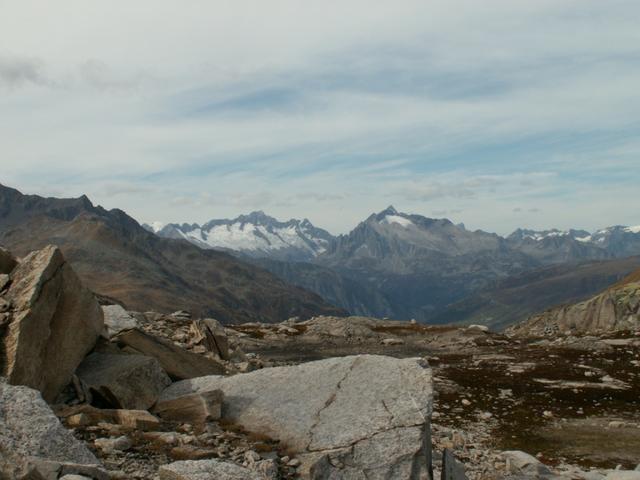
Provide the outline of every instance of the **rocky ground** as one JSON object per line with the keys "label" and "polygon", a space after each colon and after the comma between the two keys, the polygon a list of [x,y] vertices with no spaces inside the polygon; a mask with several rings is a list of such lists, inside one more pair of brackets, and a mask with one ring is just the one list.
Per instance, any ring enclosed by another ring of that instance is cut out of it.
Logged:
{"label": "rocky ground", "polygon": [[529,338],[489,332],[485,327],[432,326],[359,317],[320,317],[301,322],[294,318],[279,324],[246,324],[224,327],[214,319],[199,319],[180,311],[170,314],[127,312],[121,305],[99,305],[55,247],[49,247],[18,261],[0,249],[0,286],[0,480],[105,480],[114,479],[202,480],[211,478],[242,480],[365,478],[427,480],[432,458],[436,476],[449,480],[510,479],[636,480],[640,478],[640,414],[638,407],[640,352],[640,331],[624,331],[593,336],[554,333],[547,338]]}
{"label": "rocky ground", "polygon": [[262,365],[290,364],[334,356],[362,353],[376,353],[400,357],[418,356],[427,358],[434,370],[436,398],[433,417],[433,441],[438,451],[450,447],[464,463],[471,478],[496,478],[507,473],[503,451],[521,450],[534,455],[548,465],[569,475],[576,470],[634,469],[640,461],[640,332],[577,337],[558,335],[554,341],[543,339],[518,339],[485,331],[480,327],[463,328],[432,326],[351,317],[349,322],[333,318],[323,318],[306,322],[271,325],[246,324],[228,329],[230,336],[245,352],[257,354]]}

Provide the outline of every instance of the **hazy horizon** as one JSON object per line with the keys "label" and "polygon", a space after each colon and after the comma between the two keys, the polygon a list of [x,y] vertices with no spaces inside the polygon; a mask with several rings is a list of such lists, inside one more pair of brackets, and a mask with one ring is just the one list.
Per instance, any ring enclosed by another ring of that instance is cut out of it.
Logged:
{"label": "hazy horizon", "polygon": [[640,225],[640,128],[638,123],[640,71],[640,3],[628,1],[436,1],[299,3],[292,0],[232,2],[120,1],[98,4],[72,0],[45,4],[29,0],[4,4],[0,25],[0,128],[3,150],[1,182],[27,193],[66,197],[88,195],[95,204],[124,210],[140,222],[204,222],[260,210],[279,219],[304,218],[334,234],[345,233],[371,214],[393,204],[399,211],[452,220],[468,227],[506,235],[517,228],[597,230],[611,225]]}

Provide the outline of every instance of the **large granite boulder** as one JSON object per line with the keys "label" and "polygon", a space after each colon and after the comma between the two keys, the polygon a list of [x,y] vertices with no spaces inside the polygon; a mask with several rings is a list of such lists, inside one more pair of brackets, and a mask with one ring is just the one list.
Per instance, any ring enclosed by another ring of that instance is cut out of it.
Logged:
{"label": "large granite boulder", "polygon": [[220,362],[186,350],[165,339],[159,338],[137,329],[124,331],[111,339],[125,349],[153,357],[158,360],[163,369],[174,379],[180,380],[209,375],[224,373],[224,367]]}
{"label": "large granite boulder", "polygon": [[32,466],[39,461],[44,460],[59,463],[67,463],[90,465],[100,464],[97,458],[60,423],[38,391],[24,386],[12,386],[0,380],[0,478],[18,478],[30,471]]}
{"label": "large granite boulder", "polygon": [[160,480],[266,480],[266,478],[258,473],[243,467],[228,462],[213,460],[185,461],[180,461],[165,465],[160,467],[158,471]]}
{"label": "large granite boulder", "polygon": [[163,392],[158,401],[163,402],[193,393],[221,390],[224,395],[222,418],[248,430],[280,440],[283,446],[303,460],[301,477],[317,479],[342,478],[419,479],[428,478],[431,466],[430,421],[432,402],[432,371],[420,360],[368,355],[359,355],[318,361],[295,366],[271,368],[229,377],[211,376],[177,382]]}
{"label": "large granite boulder", "polygon": [[156,359],[142,355],[126,354],[107,354],[94,352],[83,361],[77,371],[77,375],[89,391],[94,403],[101,406],[108,406],[119,409],[145,410],[150,408],[156,401],[159,395],[172,382]]}
{"label": "large granite boulder", "polygon": [[4,360],[0,368],[0,374],[8,378],[9,383],[29,386],[40,391],[46,401],[52,402],[64,386],[68,384],[76,368],[85,356],[93,347],[103,327],[102,312],[93,294],[85,288],[58,248],[53,245],[27,255],[11,273],[11,284],[4,298],[11,304],[11,311],[0,344],[1,356]]}

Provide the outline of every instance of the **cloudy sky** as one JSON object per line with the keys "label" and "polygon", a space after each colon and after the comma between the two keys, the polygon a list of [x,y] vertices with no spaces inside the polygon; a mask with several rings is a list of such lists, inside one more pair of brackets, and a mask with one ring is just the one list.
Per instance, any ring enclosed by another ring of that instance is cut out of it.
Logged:
{"label": "cloudy sky", "polygon": [[505,233],[519,226],[597,228],[613,224],[640,225],[640,1],[535,0],[419,0],[313,0],[63,1],[0,0],[0,182],[30,193],[58,196],[86,195],[107,208],[120,207],[141,221],[201,222],[261,209],[283,219],[302,216],[335,233],[345,232],[370,213],[392,204],[399,210],[463,222],[469,227]]}

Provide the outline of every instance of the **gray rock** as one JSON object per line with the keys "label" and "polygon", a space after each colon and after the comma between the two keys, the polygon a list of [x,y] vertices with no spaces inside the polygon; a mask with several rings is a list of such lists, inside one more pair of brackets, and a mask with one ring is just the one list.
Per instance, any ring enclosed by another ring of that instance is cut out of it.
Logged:
{"label": "gray rock", "polygon": [[112,407],[120,409],[146,410],[153,406],[162,390],[172,383],[156,359],[141,355],[126,355],[93,353],[84,360],[77,370],[77,375],[89,390],[94,400]]}
{"label": "gray rock", "polygon": [[228,339],[223,326],[215,319],[208,318],[201,320],[194,320],[191,327],[194,343],[201,344],[209,351],[214,353],[219,358],[223,360],[229,360],[230,356]]}
{"label": "gray rock", "polygon": [[0,381],[0,478],[18,478],[29,471],[33,458],[58,462],[69,462],[83,464],[99,464],[98,460],[87,448],[62,426],[58,419],[43,399],[38,391],[24,386],[13,386]]}
{"label": "gray rock", "polygon": [[615,471],[611,471],[606,475],[605,480],[640,480],[640,471],[627,471],[617,470]]}
{"label": "gray rock", "polygon": [[60,476],[60,480],[93,480],[89,477],[82,475],[70,474],[68,474],[61,477]]}
{"label": "gray rock", "polygon": [[522,451],[505,451],[501,454],[507,464],[507,470],[512,473],[516,474],[535,475],[552,475],[552,473],[547,466],[543,464],[536,458]]}
{"label": "gray rock", "polygon": [[98,465],[91,465],[35,459],[32,459],[29,480],[55,480],[68,475],[76,475],[93,480],[110,480],[110,474]]}
{"label": "gray rock", "polygon": [[102,310],[104,315],[104,330],[102,334],[105,338],[109,339],[121,332],[127,330],[138,328],[139,325],[137,320],[130,315],[124,308],[119,305],[110,305],[106,306],[102,306]]}
{"label": "gray rock", "polygon": [[184,395],[173,399],[165,400],[159,400],[155,405],[153,410],[157,415],[166,420],[176,421],[198,425],[210,420],[216,420],[220,418],[223,399],[223,393],[219,390],[213,390],[204,392]]}
{"label": "gray rock", "polygon": [[441,476],[441,480],[467,480],[467,476],[465,474],[464,466],[459,462],[456,459],[450,449],[445,449],[443,453],[442,464]]}
{"label": "gray rock", "polygon": [[101,450],[106,453],[112,453],[118,451],[126,451],[132,447],[132,443],[127,436],[122,436],[115,438],[99,438],[94,441],[94,445]]}
{"label": "gray rock", "polygon": [[197,461],[180,461],[172,463],[168,465],[161,466],[158,471],[160,480],[209,480],[213,479],[220,480],[265,480],[265,477],[258,473],[231,463],[215,460],[199,460]]}
{"label": "gray rock", "polygon": [[112,339],[119,344],[142,354],[156,358],[171,378],[180,380],[209,375],[215,375],[224,373],[224,367],[220,362],[188,351],[167,340],[155,337],[137,329],[132,329],[119,334]]}
{"label": "gray rock", "polygon": [[12,282],[6,296],[14,308],[5,334],[0,343],[6,358],[1,374],[12,384],[29,386],[41,391],[45,400],[52,402],[58,394],[71,380],[74,371],[84,357],[93,347],[103,327],[102,312],[93,294],[84,287],[57,247],[49,246],[27,256],[12,272]]}
{"label": "gray rock", "polygon": [[430,465],[430,417],[432,402],[431,370],[424,367],[423,362],[416,359],[401,359],[372,355],[359,355],[318,361],[291,367],[276,367],[230,377],[213,376],[197,378],[176,383],[162,393],[159,401],[167,401],[189,393],[222,390],[225,397],[222,414],[224,419],[240,425],[247,430],[279,440],[304,463],[300,468],[303,478],[354,478],[364,472],[371,478],[418,479],[425,475]]}

